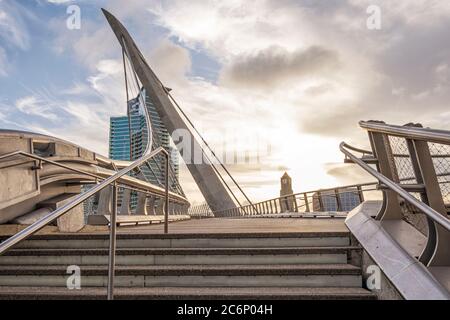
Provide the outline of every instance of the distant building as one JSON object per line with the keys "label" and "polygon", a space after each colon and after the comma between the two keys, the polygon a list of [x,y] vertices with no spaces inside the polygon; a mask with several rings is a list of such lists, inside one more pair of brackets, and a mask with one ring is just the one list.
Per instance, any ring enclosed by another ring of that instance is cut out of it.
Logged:
{"label": "distant building", "polygon": [[[281,197],[294,194],[293,193],[292,184],[292,180],[290,176],[289,176],[286,171],[281,178],[280,181],[281,186],[280,193],[280,197]],[[284,212],[290,212],[295,211],[295,198],[296,197],[292,196],[280,200],[281,206],[281,211]]]}
{"label": "distant building", "polygon": [[[109,155],[111,159],[120,160],[135,160],[142,156],[145,151],[148,139],[148,133],[144,115],[140,104],[144,104],[148,111],[153,132],[154,145],[160,146],[167,150],[171,155],[171,165],[174,175],[178,180],[179,174],[179,160],[177,152],[172,152],[173,148],[170,145],[170,136],[145,89],[142,89],[139,95],[128,102],[130,112],[129,116],[111,117],[110,122],[110,134]],[[158,166],[153,160],[150,164],[150,169],[142,166],[142,170],[147,179],[154,184],[164,183],[164,164],[162,163]],[[130,141],[129,118],[130,119],[131,135],[131,147]]]}
{"label": "distant building", "polygon": [[[334,191],[324,191],[320,192],[320,197],[318,192],[314,193],[313,198],[313,211],[351,211],[361,203],[361,200],[357,188],[349,188],[347,189],[339,189],[337,196]],[[339,207],[337,199],[339,199],[340,205],[340,209]]]}
{"label": "distant building", "polygon": [[[145,89],[142,89],[138,96],[128,101],[129,115],[110,118],[109,157],[115,160],[134,160],[139,158],[144,154],[149,137],[143,107],[147,108],[149,115],[152,129],[153,147],[160,146],[167,150],[171,156],[170,162],[172,174],[175,178],[170,187],[171,191],[176,191],[175,180],[179,179],[179,159],[177,154],[170,145],[170,136]],[[157,185],[164,186],[165,178],[165,166],[164,162],[159,160],[156,161],[149,161],[149,166],[141,166],[141,172],[150,183]],[[137,197],[133,193],[131,201],[131,207],[134,208],[137,202]],[[121,201],[121,194],[119,194],[119,205]]]}
{"label": "distant building", "polygon": [[[109,155],[109,158],[115,160],[131,160],[137,158],[133,155],[142,148],[142,143],[147,141],[147,133],[144,116],[140,114],[138,105],[131,108],[130,113],[130,117],[126,116],[112,117],[110,119]],[[130,133],[129,124],[131,127],[131,133],[133,137],[132,143],[133,145],[133,154],[130,151]],[[132,120],[129,122],[129,118]]]}

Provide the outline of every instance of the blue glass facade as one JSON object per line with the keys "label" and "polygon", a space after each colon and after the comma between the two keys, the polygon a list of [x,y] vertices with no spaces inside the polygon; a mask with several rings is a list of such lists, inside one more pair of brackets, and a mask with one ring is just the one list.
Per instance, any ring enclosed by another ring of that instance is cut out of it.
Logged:
{"label": "blue glass facade", "polygon": [[[170,145],[170,136],[149,96],[143,88],[139,95],[128,102],[130,112],[129,116],[111,117],[110,122],[109,157],[116,160],[132,160],[137,159],[142,156],[145,151],[148,139],[148,132],[143,109],[142,104],[144,104],[148,111],[153,132],[153,148],[161,146],[167,150],[172,155],[172,148]],[[158,185],[163,185],[165,180],[164,164],[161,158],[159,161],[149,161],[149,167],[142,165],[141,170],[149,182]],[[171,158],[171,168],[178,181],[179,171],[179,160],[177,156]],[[170,188],[175,191],[175,180]],[[130,121],[131,133],[129,127],[129,118]],[[130,144],[130,132],[131,134],[131,147]]]}
{"label": "blue glass facade", "polygon": [[[128,116],[122,116],[118,117],[110,117],[110,128],[109,151],[109,158],[116,160],[130,160],[130,134]],[[131,132],[133,136],[133,140],[145,133],[141,132],[146,129],[143,125],[145,126],[145,120],[144,116],[139,114],[139,109],[132,109],[130,114],[130,118]]]}

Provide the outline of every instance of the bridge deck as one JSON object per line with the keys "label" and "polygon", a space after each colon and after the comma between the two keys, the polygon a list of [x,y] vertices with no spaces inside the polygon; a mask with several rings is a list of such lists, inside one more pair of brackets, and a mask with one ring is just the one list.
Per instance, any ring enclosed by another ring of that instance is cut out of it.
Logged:
{"label": "bridge deck", "polygon": [[[265,232],[274,233],[318,232],[348,232],[343,219],[307,219],[285,218],[281,219],[263,218],[254,219],[254,218],[243,219],[219,218],[211,218],[207,219],[183,221],[175,223],[169,225],[169,232],[174,233],[261,233]],[[152,226],[147,226],[127,228],[128,227],[120,228],[120,232],[136,232],[163,233],[163,225],[154,225]]]}
{"label": "bridge deck", "polygon": [[[299,233],[332,232],[349,232],[342,219],[310,219],[288,218],[280,218],[276,219],[270,218],[260,218],[256,219],[252,218],[243,219],[219,218],[209,218],[207,219],[193,219],[169,224],[169,233],[174,234],[188,234],[211,233],[217,234],[226,233]],[[163,224],[128,227],[118,227],[118,233],[134,233],[163,234]],[[104,226],[86,226],[80,233],[99,234],[108,232],[108,227]],[[0,236],[7,236],[15,233],[24,226],[10,225],[0,226]],[[40,231],[38,234],[58,234],[57,228],[49,226]]]}

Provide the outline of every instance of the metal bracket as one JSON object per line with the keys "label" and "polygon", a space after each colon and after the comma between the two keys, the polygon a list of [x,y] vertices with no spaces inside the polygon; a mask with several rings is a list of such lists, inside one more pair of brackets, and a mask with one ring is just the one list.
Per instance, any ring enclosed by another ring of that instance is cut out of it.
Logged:
{"label": "metal bracket", "polygon": [[35,171],[36,170],[42,170],[43,168],[42,160],[38,160],[37,162],[38,164],[32,167],[31,166],[31,170]]}

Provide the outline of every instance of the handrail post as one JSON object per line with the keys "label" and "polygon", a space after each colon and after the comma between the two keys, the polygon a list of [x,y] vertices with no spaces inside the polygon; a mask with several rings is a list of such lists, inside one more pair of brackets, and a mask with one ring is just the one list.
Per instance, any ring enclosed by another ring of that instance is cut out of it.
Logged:
{"label": "handrail post", "polygon": [[165,208],[164,213],[165,217],[164,232],[166,234],[168,234],[169,213],[169,173],[170,159],[169,154],[168,152],[164,152],[166,160],[165,173]]}
{"label": "handrail post", "polygon": [[[414,169],[419,169],[418,182],[422,181],[425,186],[425,194],[422,194],[422,201],[445,217],[447,217],[447,211],[442,197],[442,193],[440,188],[429,147],[427,141],[412,140],[409,150],[415,152],[411,158],[415,161],[412,163],[419,166]],[[429,231],[428,232],[427,243],[420,257],[420,261],[429,266],[444,266],[450,264],[450,233],[431,219],[427,219]]]}
{"label": "handrail post", "polygon": [[362,187],[359,185],[358,184],[357,189],[360,202],[361,203],[362,203],[366,200],[364,200],[364,195]]}
{"label": "handrail post", "polygon": [[339,189],[335,189],[334,191],[336,199],[337,209],[338,213],[339,212],[343,211],[342,205],[340,197]]}
{"label": "handrail post", "polygon": [[298,214],[299,210],[297,202],[297,198],[294,194],[293,196],[294,206],[295,212],[297,212]]}
{"label": "handrail post", "polygon": [[[369,132],[369,136],[373,151],[378,161],[377,164],[378,173],[379,172],[389,179],[398,182],[396,176],[396,169],[392,167],[391,162],[392,158],[392,154],[389,139],[387,135],[375,132]],[[391,190],[383,190],[384,199],[383,208],[377,216],[376,220],[401,220],[403,217],[397,193]]]}
{"label": "handrail post", "polygon": [[110,233],[109,254],[108,277],[108,293],[107,300],[114,300],[114,289],[115,267],[116,240],[117,216],[117,187],[116,183],[113,183],[112,190],[112,211],[110,217]]}
{"label": "handrail post", "polygon": [[321,191],[317,191],[317,194],[319,206],[319,212],[324,212],[324,206],[323,202],[322,193]]}
{"label": "handrail post", "polygon": [[302,194],[304,195],[305,207],[305,212],[310,212],[309,200],[308,199],[307,193]]}

